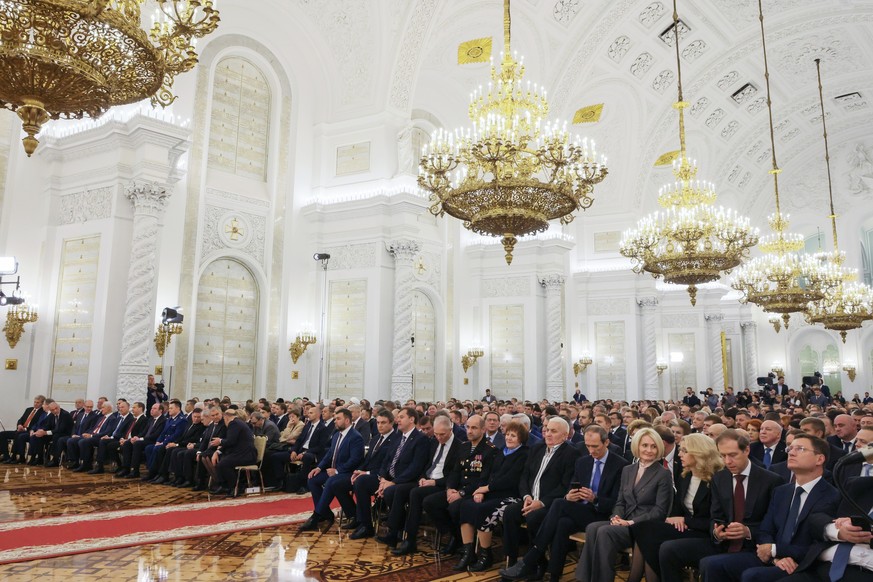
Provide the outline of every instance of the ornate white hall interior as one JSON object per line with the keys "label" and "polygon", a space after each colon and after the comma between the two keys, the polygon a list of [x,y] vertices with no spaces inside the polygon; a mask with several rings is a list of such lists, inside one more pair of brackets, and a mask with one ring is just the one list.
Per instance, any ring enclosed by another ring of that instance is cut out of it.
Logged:
{"label": "ornate white hall interior", "polygon": [[[843,336],[796,311],[788,318],[745,299],[741,267],[718,269],[694,290],[654,277],[635,260],[644,232],[668,212],[659,205],[658,192],[702,191],[717,231],[741,231],[749,238],[775,237],[768,217],[776,212],[775,166],[785,239],[798,242],[802,254],[843,252],[842,268],[856,271],[859,284],[873,284],[873,5],[865,0],[764,0],[767,78],[757,0],[678,0],[678,36],[671,0],[513,0],[510,38],[506,38],[503,0],[219,0],[220,24],[196,43],[197,65],[173,78],[171,106],[154,108],[147,100],[111,108],[98,118],[47,120],[32,156],[22,146],[22,121],[13,111],[0,112],[0,255],[17,259],[17,273],[1,275],[4,297],[24,296],[25,304],[5,308],[31,318],[0,344],[0,421],[9,428],[38,393],[70,406],[76,397],[145,400],[146,375],[155,374],[172,398],[227,396],[234,401],[283,397],[438,400],[480,398],[488,387],[499,398],[566,400],[579,388],[590,398],[667,400],[694,390],[754,387],[757,378],[776,371],[793,387],[817,370],[845,398],[873,390],[873,326],[859,322]],[[446,132],[472,131],[471,110],[481,114],[475,131],[511,137],[534,124],[529,117],[491,124],[481,99],[497,94],[510,39],[515,76],[522,75],[529,108],[543,113],[539,143],[567,138],[591,176],[569,180],[575,204],[514,237],[508,225],[466,228],[446,194],[467,176],[454,169],[437,188],[434,170],[462,140],[450,144]],[[320,540],[277,528],[225,536],[211,547],[168,543],[0,566],[3,579],[76,578],[113,561],[132,579],[237,579],[278,576],[275,566],[299,541],[328,560],[372,552],[372,570],[348,568],[334,580],[382,576],[393,564],[375,549],[327,534]],[[100,479],[19,467],[2,472],[18,484],[0,495],[5,521],[63,512]],[[25,471],[49,496],[43,511],[13,501]],[[735,254],[743,263],[766,254],[750,242],[739,250],[717,247],[708,260]],[[185,318],[161,339],[163,311],[169,306]],[[414,579],[461,576],[429,564]],[[674,187],[684,162],[697,168],[696,180]],[[137,489],[130,498],[146,505],[154,489]],[[870,320],[871,294],[856,286]],[[679,79],[687,107],[675,108]]]}

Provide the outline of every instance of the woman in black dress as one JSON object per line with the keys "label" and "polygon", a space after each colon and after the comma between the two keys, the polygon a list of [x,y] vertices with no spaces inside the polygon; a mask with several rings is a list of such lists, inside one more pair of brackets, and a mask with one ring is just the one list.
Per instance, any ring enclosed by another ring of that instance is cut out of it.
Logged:
{"label": "woman in black dress", "polygon": [[474,535],[478,535],[479,549],[475,563],[462,559],[453,569],[464,570],[469,566],[471,571],[479,572],[490,568],[493,563],[493,554],[491,548],[493,530],[501,523],[504,511],[507,506],[520,500],[518,488],[521,473],[528,455],[527,443],[529,434],[526,426],[517,421],[511,421],[506,427],[504,436],[506,445],[496,458],[488,484],[481,486],[474,491],[472,497],[463,501],[460,508],[462,543],[473,544]]}
{"label": "woman in black dress", "polygon": [[660,573],[659,551],[662,544],[671,540],[696,537],[709,538],[710,506],[710,483],[714,474],[724,466],[713,440],[702,434],[690,434],[683,438],[678,452],[682,462],[683,469],[670,515],[663,521],[652,520],[636,523],[630,527],[635,544],[632,568],[627,582],[639,582],[645,573],[646,582],[656,582]]}

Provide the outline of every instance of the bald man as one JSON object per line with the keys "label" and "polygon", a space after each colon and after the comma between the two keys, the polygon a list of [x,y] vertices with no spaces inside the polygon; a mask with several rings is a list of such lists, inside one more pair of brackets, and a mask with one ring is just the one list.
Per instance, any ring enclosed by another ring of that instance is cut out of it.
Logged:
{"label": "bald man", "polygon": [[787,454],[785,451],[785,445],[782,441],[782,434],[783,430],[780,424],[771,420],[765,420],[760,427],[759,436],[759,441],[752,442],[750,446],[750,458],[769,469],[772,464],[787,461]]}
{"label": "bald man", "polygon": [[855,441],[857,434],[857,426],[854,419],[849,414],[840,414],[834,418],[833,422],[835,434],[828,437],[827,440],[833,446],[841,449],[847,453],[852,452],[855,448]]}

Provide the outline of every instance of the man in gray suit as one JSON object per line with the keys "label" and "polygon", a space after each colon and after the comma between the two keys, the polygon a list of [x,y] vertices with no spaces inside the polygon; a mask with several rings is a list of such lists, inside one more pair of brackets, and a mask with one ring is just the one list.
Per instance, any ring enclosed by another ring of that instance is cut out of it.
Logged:
{"label": "man in gray suit", "polygon": [[634,456],[639,459],[639,463],[628,465],[622,471],[618,498],[615,504],[611,520],[592,523],[586,528],[586,542],[576,570],[576,579],[591,582],[613,582],[615,578],[614,566],[618,551],[632,544],[629,527],[635,523],[648,520],[664,520],[673,501],[673,480],[670,471],[657,462],[664,456],[664,444],[657,432],[650,428],[641,428],[635,434],[630,446]]}
{"label": "man in gray suit", "polygon": [[267,439],[267,446],[279,442],[280,432],[276,424],[272,421],[263,413],[257,411],[252,413],[250,420],[251,425],[255,436],[265,436]]}

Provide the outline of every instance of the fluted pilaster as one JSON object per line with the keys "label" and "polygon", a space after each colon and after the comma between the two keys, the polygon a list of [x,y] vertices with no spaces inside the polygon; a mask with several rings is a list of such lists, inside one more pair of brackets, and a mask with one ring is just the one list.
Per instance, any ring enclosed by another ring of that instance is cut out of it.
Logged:
{"label": "fluted pilaster", "polygon": [[745,386],[750,387],[756,386],[756,381],[758,374],[758,357],[757,334],[757,324],[753,321],[741,322],[743,349],[743,362],[745,373]]}
{"label": "fluted pilaster", "polygon": [[124,319],[122,343],[117,385],[117,397],[125,398],[130,402],[145,401],[146,396],[147,376],[150,370],[149,361],[150,344],[153,336],[153,326],[155,310],[158,263],[158,244],[160,229],[159,221],[163,214],[170,194],[164,187],[154,183],[134,183],[128,186],[127,195],[134,207],[132,244],[127,286],[127,299]]}
{"label": "fluted pilaster", "polygon": [[398,239],[387,244],[388,250],[395,260],[394,309],[394,333],[391,390],[391,398],[403,403],[412,397],[413,352],[411,339],[414,333],[412,292],[415,284],[414,269],[414,260],[420,249],[420,244],[416,241],[408,239]]}
{"label": "fluted pilaster", "polygon": [[721,334],[724,317],[724,313],[711,313],[703,315],[706,321],[707,339],[710,364],[710,384],[714,391],[719,391],[723,389],[725,376],[723,368]]}
{"label": "fluted pilaster", "polygon": [[641,297],[636,301],[640,307],[642,342],[643,374],[645,399],[656,400],[660,399],[659,377],[657,371],[657,339],[655,322],[658,304],[657,297]]}
{"label": "fluted pilaster", "polygon": [[539,278],[539,282],[545,289],[546,358],[546,399],[552,402],[565,400],[562,359],[563,358],[562,341],[562,295],[565,278],[559,274],[549,274]]}

